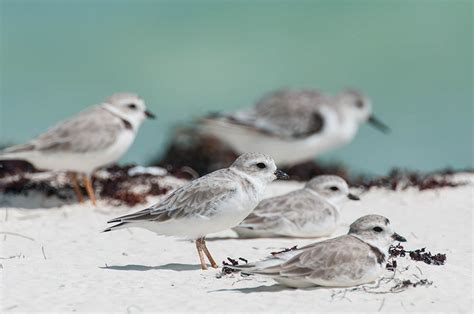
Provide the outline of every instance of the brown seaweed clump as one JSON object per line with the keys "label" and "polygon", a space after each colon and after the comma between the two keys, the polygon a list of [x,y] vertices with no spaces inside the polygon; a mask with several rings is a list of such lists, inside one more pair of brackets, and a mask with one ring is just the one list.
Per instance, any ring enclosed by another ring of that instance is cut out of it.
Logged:
{"label": "brown seaweed clump", "polygon": [[[98,188],[101,198],[109,199],[113,201],[116,201],[117,205],[124,204],[131,206],[146,202],[147,196],[153,196],[165,194],[168,192],[168,188],[161,186],[157,176],[147,173],[143,173],[131,176],[129,174],[130,169],[134,168],[137,165],[131,164],[122,166],[114,165],[105,169],[107,176],[103,177],[94,176],[94,185]],[[134,187],[142,187],[142,191],[136,191]]]}
{"label": "brown seaweed clump", "polygon": [[421,261],[427,264],[432,265],[444,265],[446,261],[446,254],[440,253],[433,254],[424,248],[413,250],[411,251],[403,249],[405,248],[400,244],[390,246],[389,251],[389,261],[386,266],[386,268],[393,271],[397,268],[397,264],[394,258],[409,256],[411,260],[417,261]]}
{"label": "brown seaweed clump", "polygon": [[152,165],[162,167],[166,169],[172,174],[178,177],[189,178],[190,173],[189,169],[195,172],[197,176],[201,176],[222,168],[228,167],[238,156],[233,150],[214,137],[198,133],[195,129],[182,129],[176,132],[162,158],[151,162]]}
{"label": "brown seaweed clump", "polygon": [[20,174],[29,173],[33,173],[38,172],[32,164],[24,160],[0,160],[0,178],[3,178]]}
{"label": "brown seaweed clump", "polygon": [[[240,264],[239,260],[240,261],[246,264],[248,263],[248,260],[244,258],[240,257],[238,259],[234,259],[229,257],[227,257],[227,260],[223,261],[222,262],[223,267],[221,269],[221,276],[224,275],[228,275],[233,273],[240,272],[240,270],[232,268],[232,266],[236,266]],[[245,276],[245,275],[241,273],[241,275]]]}

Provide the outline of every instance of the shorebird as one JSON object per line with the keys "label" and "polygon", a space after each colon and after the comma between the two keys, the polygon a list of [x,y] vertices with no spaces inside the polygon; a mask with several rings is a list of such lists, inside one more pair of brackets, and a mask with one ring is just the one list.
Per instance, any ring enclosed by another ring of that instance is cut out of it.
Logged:
{"label": "shorebird", "polygon": [[303,90],[299,91],[283,89],[269,93],[257,102],[255,106],[227,114],[214,114],[200,120],[200,126],[201,132],[214,136],[228,144],[239,153],[257,150],[272,156],[277,164],[292,165],[312,159],[316,156],[350,142],[356,134],[360,125],[366,121],[383,132],[388,132],[389,128],[372,114],[372,106],[369,99],[356,90],[345,90],[333,97],[316,90]]}
{"label": "shorebird", "polygon": [[90,176],[97,168],[117,161],[128,149],[135,139],[138,129],[145,118],[155,118],[153,114],[147,110],[143,99],[132,93],[118,93],[113,95],[100,104],[88,108],[74,116],[60,122],[48,130],[25,144],[9,147],[0,152],[0,160],[11,159],[18,159],[25,160],[33,164],[36,168],[57,171],[67,171],[74,188],[78,201],[82,203],[83,199],[78,180],[78,174],[82,174],[83,182],[89,197],[93,204],[97,204]]}
{"label": "shorebird", "polygon": [[349,234],[308,245],[299,249],[283,251],[259,263],[228,267],[241,270],[246,273],[269,276],[282,285],[297,288],[306,288],[314,286],[341,287],[348,287],[376,281],[382,274],[385,269],[389,246],[395,241],[406,242],[405,238],[394,232],[388,219],[379,215],[366,215],[356,220],[350,227]]}
{"label": "shorebird", "polygon": [[232,229],[241,237],[319,237],[331,235],[337,227],[339,220],[339,213],[338,204],[344,200],[359,200],[359,197],[350,193],[349,188],[345,180],[337,176],[331,175],[322,175],[312,179],[301,189],[279,196],[266,199],[259,203],[255,210],[246,217],[238,226]]}
{"label": "shorebird", "polygon": [[150,207],[140,211],[113,219],[107,223],[117,223],[103,232],[130,227],[138,227],[147,229],[162,235],[183,237],[195,240],[202,270],[208,269],[203,255],[206,255],[212,267],[217,268],[217,264],[206,247],[205,236],[210,233],[221,231],[238,225],[255,207],[262,198],[266,186],[274,180],[288,178],[286,174],[277,168],[272,158],[266,155],[258,153],[246,153],[237,158],[230,167],[218,170],[197,179],[176,190],[167,196],[160,202]]}

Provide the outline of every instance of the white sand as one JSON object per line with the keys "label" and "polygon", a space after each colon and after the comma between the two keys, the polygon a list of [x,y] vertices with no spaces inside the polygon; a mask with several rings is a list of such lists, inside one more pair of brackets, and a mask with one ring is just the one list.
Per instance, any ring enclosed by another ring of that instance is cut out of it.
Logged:
{"label": "white sand", "polygon": [[[286,289],[276,285],[272,280],[255,276],[244,278],[238,274],[217,278],[218,270],[200,271],[194,245],[188,241],[157,236],[151,232],[137,229],[100,233],[108,219],[137,209],[100,207],[100,211],[86,205],[75,205],[59,208],[33,210],[8,208],[0,210],[1,229],[0,244],[1,312],[56,311],[109,311],[137,313],[143,311],[336,311],[445,311],[472,312],[472,279],[473,234],[472,213],[474,205],[473,186],[473,185],[420,192],[414,189],[396,192],[374,189],[362,195],[363,201],[345,203],[342,212],[343,222],[337,234],[345,233],[350,222],[363,214],[376,213],[388,216],[398,232],[408,238],[405,249],[426,247],[434,253],[447,253],[447,263],[443,266],[433,266],[403,258],[398,258],[399,270],[408,265],[408,270],[395,273],[395,280],[381,283],[380,288],[366,292],[362,290],[320,288],[307,290]],[[297,244],[302,245],[315,240],[287,239],[267,239],[253,240],[217,239],[234,235],[230,230],[210,237],[207,245],[219,261],[228,257],[243,257],[253,260],[265,257],[269,252]],[[411,288],[398,293],[375,294],[370,292],[378,291],[387,292],[400,279],[416,280],[424,277],[433,282],[432,286]],[[269,195],[279,194],[300,186],[291,182],[275,183],[269,190]],[[465,175],[464,179],[474,180],[473,175]],[[387,271],[386,276],[393,277],[393,272]]]}

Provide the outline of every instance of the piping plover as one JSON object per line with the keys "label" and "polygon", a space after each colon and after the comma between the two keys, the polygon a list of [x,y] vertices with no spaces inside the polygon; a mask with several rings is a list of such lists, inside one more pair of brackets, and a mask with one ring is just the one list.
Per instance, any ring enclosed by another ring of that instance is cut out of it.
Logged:
{"label": "piping plover", "polygon": [[387,132],[388,128],[372,114],[372,108],[370,100],[359,92],[354,90],[346,90],[333,97],[314,90],[293,91],[284,89],[275,91],[266,95],[253,107],[228,114],[219,114],[210,116],[201,120],[200,126],[203,133],[212,135],[228,144],[239,153],[256,150],[271,155],[277,164],[291,165],[310,160],[320,154],[343,145],[351,141],[356,134],[360,124],[367,121],[382,131]]}
{"label": "piping plover", "polygon": [[273,257],[253,265],[231,266],[247,273],[258,274],[269,276],[282,285],[297,288],[305,288],[313,286],[345,287],[354,286],[375,281],[381,276],[385,268],[385,262],[387,258],[389,246],[395,241],[406,242],[405,238],[394,232],[388,219],[379,215],[366,215],[356,220],[350,227],[348,234],[320,242],[314,243],[298,249],[280,253]]}
{"label": "piping plover", "polygon": [[79,187],[77,174],[82,173],[85,187],[91,200],[95,205],[95,197],[90,176],[95,169],[118,160],[128,149],[133,142],[139,127],[145,118],[154,118],[153,114],[147,110],[144,101],[137,95],[130,93],[118,93],[113,95],[100,104],[89,108],[68,119],[64,120],[25,144],[10,147],[0,152],[0,159],[20,159],[28,161],[38,168],[59,171],[68,171],[78,200],[82,203],[82,195]]}
{"label": "piping plover", "polygon": [[339,215],[338,204],[345,199],[360,200],[357,196],[350,193],[348,185],[342,178],[332,175],[318,176],[308,181],[304,188],[279,196],[263,200],[237,227],[233,228],[241,237],[316,237],[329,236],[336,229],[339,219]]}
{"label": "piping plover", "polygon": [[238,225],[255,207],[263,196],[264,190],[267,184],[278,178],[287,178],[288,176],[277,168],[272,158],[266,155],[258,153],[246,153],[237,158],[229,168],[218,170],[195,180],[169,194],[163,201],[141,211],[113,219],[107,223],[118,223],[103,231],[104,232],[127,227],[139,227],[148,229],[162,235],[184,237],[195,240],[202,269],[208,269],[203,256],[206,255],[212,267],[216,268],[217,264],[206,247],[205,238],[207,234],[224,230]]}

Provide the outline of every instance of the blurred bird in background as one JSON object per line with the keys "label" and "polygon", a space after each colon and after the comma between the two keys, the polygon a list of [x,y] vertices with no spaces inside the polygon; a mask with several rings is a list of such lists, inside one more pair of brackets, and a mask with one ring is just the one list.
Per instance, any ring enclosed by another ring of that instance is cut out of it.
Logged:
{"label": "blurred bird in background", "polygon": [[90,200],[95,206],[96,200],[92,183],[90,178],[93,171],[100,167],[117,161],[128,149],[135,139],[138,129],[145,118],[152,118],[156,117],[147,109],[143,100],[138,95],[131,93],[116,93],[100,104],[91,107],[68,119],[62,121],[30,141],[24,144],[9,147],[0,152],[0,160],[26,160],[39,169],[58,171],[67,171],[79,202],[83,202],[83,197],[79,183],[79,175],[82,175],[82,179]]}
{"label": "blurred bird in background", "polygon": [[253,107],[226,114],[214,114],[200,120],[200,126],[203,133],[211,135],[228,144],[239,154],[251,151],[258,151],[273,156],[277,164],[290,165],[308,161],[321,154],[349,143],[355,136],[360,125],[366,121],[384,133],[389,132],[389,128],[373,115],[371,101],[361,93],[351,89],[345,90],[334,96],[327,95],[317,90],[293,90],[283,89],[271,92],[259,100]]}
{"label": "blurred bird in background", "polygon": [[339,211],[339,206],[342,201],[347,199],[354,200],[359,200],[359,197],[350,193],[348,184],[345,180],[337,176],[331,175],[318,176],[307,182],[305,186],[301,189],[290,192],[286,194],[266,199],[260,202],[253,212],[242,221],[239,226],[232,228],[241,237],[247,237],[251,238],[262,237],[317,237],[328,236],[332,234],[338,226],[340,214]]}

